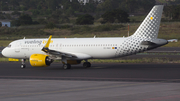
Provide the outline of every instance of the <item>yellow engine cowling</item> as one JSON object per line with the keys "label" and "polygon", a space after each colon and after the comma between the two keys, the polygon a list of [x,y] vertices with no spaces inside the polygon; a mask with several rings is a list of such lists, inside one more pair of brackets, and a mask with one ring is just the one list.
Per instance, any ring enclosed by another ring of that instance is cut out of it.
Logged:
{"label": "yellow engine cowling", "polygon": [[[72,65],[76,64],[80,64],[81,62],[81,60],[67,60],[67,64],[72,64]],[[65,64],[64,61],[63,64]]]}
{"label": "yellow engine cowling", "polygon": [[52,60],[47,56],[49,55],[39,54],[32,54],[30,57],[30,62],[31,66],[36,67],[44,67],[49,66],[52,62]]}

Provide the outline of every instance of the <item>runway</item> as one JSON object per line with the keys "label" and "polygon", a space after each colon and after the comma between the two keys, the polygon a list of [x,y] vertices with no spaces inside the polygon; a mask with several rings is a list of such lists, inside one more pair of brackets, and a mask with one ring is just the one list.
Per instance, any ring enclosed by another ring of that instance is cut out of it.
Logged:
{"label": "runway", "polygon": [[93,64],[92,62],[92,67],[90,68],[83,68],[82,65],[72,65],[72,69],[68,70],[63,70],[62,66],[63,65],[59,63],[55,63],[48,67],[31,67],[29,63],[27,63],[27,68],[23,69],[20,68],[20,62],[15,63],[11,62],[7,63],[8,62],[4,63],[1,63],[1,65],[0,78],[19,79],[42,79],[63,80],[98,80],[103,81],[101,80],[108,81],[157,81],[176,82],[180,82],[180,64],[122,64],[118,63],[114,64],[113,63],[101,64]]}
{"label": "runway", "polygon": [[92,68],[83,68],[82,65],[78,65],[72,66],[72,69],[68,70],[63,70],[61,64],[55,63],[48,67],[43,68],[31,67],[27,62],[27,68],[23,69],[20,68],[20,62],[3,62],[5,63],[0,63],[1,67],[0,68],[0,97],[1,101],[17,101],[22,100],[29,101],[36,100],[51,101],[49,100],[58,101],[111,101],[109,100],[118,101],[178,101],[180,98],[180,71],[179,64],[111,64],[92,64]]}

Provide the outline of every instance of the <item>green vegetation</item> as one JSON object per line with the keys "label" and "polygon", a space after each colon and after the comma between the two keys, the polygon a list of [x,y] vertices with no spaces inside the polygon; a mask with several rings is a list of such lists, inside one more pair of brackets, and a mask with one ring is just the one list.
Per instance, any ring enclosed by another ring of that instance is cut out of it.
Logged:
{"label": "green vegetation", "polygon": [[101,23],[103,24],[108,22],[109,23],[124,23],[129,22],[129,18],[127,17],[129,17],[128,13],[120,9],[114,9],[114,10],[106,12],[102,15],[103,21]]}
{"label": "green vegetation", "polygon": [[[134,59],[121,59],[123,58],[117,59],[90,59],[89,62],[94,63],[180,63],[180,60],[175,60],[168,58],[164,57],[166,58],[148,58]],[[0,62],[8,62],[8,58],[1,57],[0,60]],[[53,62],[58,62],[59,64],[59,60],[57,60]]]}
{"label": "green vegetation", "polygon": [[[127,12],[130,13],[135,13],[139,11],[140,9],[143,13],[147,11],[155,5],[155,0],[145,0],[147,1],[139,0],[135,0],[137,1],[131,0],[100,0],[102,1],[96,0],[91,0],[86,4],[81,3],[83,2],[78,2],[78,0],[1,0],[0,5],[0,11],[10,11],[11,12],[7,12],[4,14],[0,12],[0,19],[8,19],[12,21],[12,26],[18,26],[36,24],[44,24],[51,23],[58,24],[71,23],[70,19],[72,18],[76,18],[80,15],[82,15],[89,14],[95,18],[95,20],[99,19],[103,13],[110,11],[112,11],[116,13],[120,13],[116,11],[120,10],[126,13],[121,12],[121,17],[122,15],[124,16],[120,18],[119,14],[115,14],[116,16],[117,22],[128,22],[122,18],[127,18]],[[85,18],[78,18],[76,24],[93,24],[92,20],[90,20],[84,19],[88,17],[83,17]],[[120,21],[120,19],[122,20],[123,19],[125,21]],[[87,21],[82,21],[82,20],[86,20]],[[72,23],[75,24],[75,22]]]}
{"label": "green vegetation", "polygon": [[94,24],[94,17],[88,14],[83,15],[79,16],[76,20],[76,24],[81,25],[89,25]]}
{"label": "green vegetation", "polygon": [[97,59],[89,60],[89,62],[96,63],[180,63],[180,60],[174,60],[166,58],[142,58],[140,59]]}
{"label": "green vegetation", "polygon": [[5,57],[2,58],[1,56],[0,61],[1,62],[8,62],[9,61],[8,58],[3,58]]}
{"label": "green vegetation", "polygon": [[0,40],[0,47],[4,47],[8,46],[9,43],[13,41],[14,40]]}
{"label": "green vegetation", "polygon": [[69,30],[71,30],[73,34],[82,34],[82,35],[90,33],[100,32],[111,31],[116,30],[125,26],[121,25],[117,25],[106,24],[104,24],[106,25],[92,26],[81,26],[73,27]]}
{"label": "green vegetation", "polygon": [[[47,38],[50,36],[48,35],[53,35],[54,38],[61,38],[68,37],[66,38],[81,37],[94,37],[95,35],[98,37],[120,37],[127,36],[127,31],[128,29],[127,24],[116,24],[92,25],[70,25],[66,24],[68,25],[57,25],[57,28],[49,29],[45,29],[43,25],[27,26],[20,27],[14,28],[0,28],[1,35],[0,40],[0,46],[6,46],[12,41],[18,39],[23,39],[24,37],[29,38]],[[160,29],[159,33],[158,38],[167,39],[176,39],[180,40],[180,34],[179,36],[180,30],[179,31],[180,26],[180,22],[162,22],[161,26],[160,24]],[[133,23],[131,24],[130,25],[130,35],[132,35],[136,30],[140,24],[141,23]],[[180,47],[180,41],[176,42],[170,43],[164,46],[165,47]]]}
{"label": "green vegetation", "polygon": [[167,1],[165,0],[156,0],[157,2],[162,3],[167,3]]}
{"label": "green vegetation", "polygon": [[56,28],[57,27],[54,23],[50,22],[51,23],[46,24],[45,28],[50,29]]}

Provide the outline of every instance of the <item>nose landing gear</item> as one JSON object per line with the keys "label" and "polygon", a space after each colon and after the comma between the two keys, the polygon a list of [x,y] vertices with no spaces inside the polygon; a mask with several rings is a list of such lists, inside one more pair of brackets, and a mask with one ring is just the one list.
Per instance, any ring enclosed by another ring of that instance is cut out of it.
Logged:
{"label": "nose landing gear", "polygon": [[26,59],[21,59],[22,62],[21,67],[22,69],[26,67],[25,63]]}

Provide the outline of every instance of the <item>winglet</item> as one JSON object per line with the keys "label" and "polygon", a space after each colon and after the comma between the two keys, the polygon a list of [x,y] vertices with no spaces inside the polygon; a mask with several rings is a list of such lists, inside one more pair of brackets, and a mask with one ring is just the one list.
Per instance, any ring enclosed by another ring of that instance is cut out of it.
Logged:
{"label": "winglet", "polygon": [[44,51],[44,52],[48,53],[49,49],[49,45],[51,41],[52,35],[50,35],[48,40],[46,44],[43,48],[42,51]]}
{"label": "winglet", "polygon": [[51,41],[52,35],[50,35],[48,40],[45,46],[44,47],[44,48],[48,48]]}

